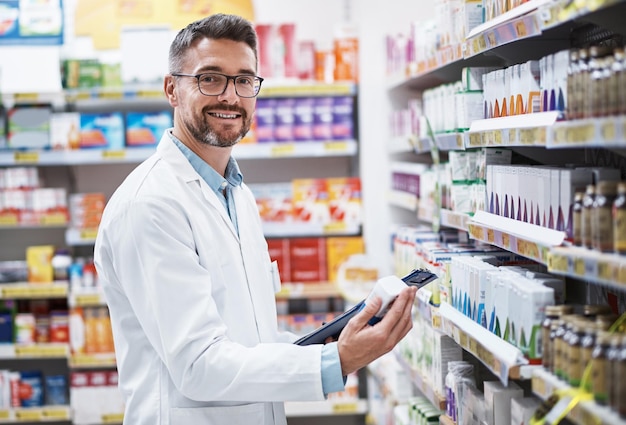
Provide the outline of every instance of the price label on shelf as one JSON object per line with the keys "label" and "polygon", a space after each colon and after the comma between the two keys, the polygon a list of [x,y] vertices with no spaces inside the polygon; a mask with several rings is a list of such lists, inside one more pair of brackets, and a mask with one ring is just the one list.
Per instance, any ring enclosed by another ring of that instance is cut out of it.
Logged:
{"label": "price label on shelf", "polygon": [[571,143],[590,143],[594,141],[595,137],[595,126],[593,123],[577,125],[571,127],[569,133],[568,141]]}
{"label": "price label on shelf", "polygon": [[101,419],[102,423],[105,424],[119,424],[123,422],[123,417],[124,417],[123,413],[105,413],[107,414],[102,414]]}
{"label": "price label on shelf", "polygon": [[568,258],[564,255],[559,254],[554,252],[549,252],[547,257],[548,261],[547,262],[549,270],[552,271],[565,273],[569,271]]}
{"label": "price label on shelf", "polygon": [[585,275],[585,262],[583,258],[578,257],[574,259],[574,273],[580,277],[584,277]]}
{"label": "price label on shelf", "polygon": [[347,229],[347,224],[344,222],[333,222],[335,223],[330,223],[325,225],[323,230],[325,234],[332,234],[345,232]]}
{"label": "price label on shelf", "polygon": [[17,214],[5,213],[4,214],[0,214],[0,226],[17,226],[19,222],[19,220]]}
{"label": "price label on shelf", "polygon": [[528,30],[527,30],[525,22],[521,20],[515,23],[515,33],[517,38],[519,38],[526,37],[528,34]]}
{"label": "price label on shelf", "polygon": [[344,402],[342,403],[337,403],[333,404],[333,408],[332,409],[334,414],[343,414],[356,413],[358,410],[358,404],[355,402]]}
{"label": "price label on shelf", "polygon": [[107,91],[99,93],[98,97],[101,99],[108,100],[117,100],[121,99],[125,96],[124,95],[122,91]]}
{"label": "price label on shelf", "polygon": [[506,233],[502,233],[502,247],[506,249],[509,249],[510,245],[510,235]]}
{"label": "price label on shelf", "polygon": [[599,260],[597,263],[597,269],[598,277],[603,280],[608,281],[615,281],[617,276],[617,269],[614,263],[610,261],[606,260]]}
{"label": "price label on shelf", "polygon": [[348,144],[345,142],[337,141],[335,142],[328,142],[324,143],[324,150],[327,152],[346,152],[348,149]]}
{"label": "price label on shelf", "polygon": [[493,229],[486,229],[487,237],[487,242],[493,244],[495,240],[494,231]]}
{"label": "price label on shelf", "polygon": [[11,413],[11,411],[6,409],[0,409],[0,420],[6,420],[10,419]]}
{"label": "price label on shelf", "polygon": [[69,419],[69,409],[61,407],[56,408],[54,407],[42,407],[42,417],[46,420],[64,420]]}
{"label": "price label on shelf", "polygon": [[102,159],[105,160],[122,160],[126,158],[126,150],[103,150],[102,153]]}
{"label": "price label on shelf", "polygon": [[481,138],[482,140],[480,133],[472,133],[470,134],[469,135],[469,145],[473,147],[476,147],[481,146]]}
{"label": "price label on shelf", "polygon": [[68,220],[67,215],[63,213],[48,213],[41,217],[40,224],[45,226],[54,225],[63,225],[67,224]]}
{"label": "price label on shelf", "polygon": [[40,421],[43,420],[43,413],[41,409],[16,409],[15,412],[15,418],[17,421],[30,422]]}
{"label": "price label on shelf", "polygon": [[15,345],[15,353],[16,357],[47,357],[52,358],[63,357],[67,355],[67,345],[61,344],[36,344],[32,345]]}
{"label": "price label on shelf", "polygon": [[617,132],[616,127],[616,123],[612,121],[608,121],[601,124],[600,130],[602,142],[606,144],[607,143],[612,143],[616,141],[616,134]]}
{"label": "price label on shelf", "polygon": [[38,163],[40,157],[39,152],[35,151],[15,151],[14,154],[14,162],[17,164],[22,164],[27,163],[31,164],[34,163]]}
{"label": "price label on shelf", "polygon": [[272,157],[276,157],[289,156],[294,154],[295,152],[295,145],[291,143],[288,143],[284,144],[280,144],[273,146],[272,146],[270,154]]}
{"label": "price label on shelf", "polygon": [[626,264],[623,264],[623,261],[619,266],[619,268],[617,274],[617,282],[620,284],[626,285]]}
{"label": "price label on shelf", "polygon": [[548,391],[546,387],[546,383],[544,379],[543,380],[540,376],[534,375],[533,375],[531,379],[531,381],[532,391],[539,396],[539,397],[544,399],[548,397]]}
{"label": "price label on shelf", "polygon": [[80,240],[83,241],[91,241],[96,239],[97,235],[97,229],[81,229],[79,233]]}
{"label": "price label on shelf", "polygon": [[80,306],[88,306],[99,305],[104,304],[100,294],[75,294],[75,305]]}

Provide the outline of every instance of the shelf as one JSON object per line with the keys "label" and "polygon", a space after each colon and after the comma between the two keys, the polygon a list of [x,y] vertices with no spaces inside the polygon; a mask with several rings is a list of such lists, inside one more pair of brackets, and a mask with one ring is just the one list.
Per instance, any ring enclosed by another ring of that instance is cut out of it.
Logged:
{"label": "shelf", "polygon": [[450,417],[446,415],[441,415],[439,419],[439,424],[442,425],[456,425],[456,422]]}
{"label": "shelf", "polygon": [[31,422],[43,422],[47,423],[62,422],[66,422],[71,419],[71,408],[67,406],[58,405],[60,406],[49,406],[25,408],[0,409],[0,423]]}
{"label": "shelf", "polygon": [[57,298],[66,298],[68,293],[68,281],[58,281],[60,282],[40,283],[19,282],[15,283],[6,283],[0,284],[0,299],[39,299],[44,298],[48,299]]}
{"label": "shelf", "polygon": [[335,236],[343,236],[360,235],[361,231],[361,225],[356,223],[350,223],[340,222],[323,224],[313,223],[298,223],[292,222],[288,223],[280,222],[263,222],[262,225],[264,234],[267,238],[312,237]]}
{"label": "shelf", "polygon": [[470,129],[467,134],[466,143],[466,148],[490,147],[527,146],[546,146],[550,127],[557,121],[560,113],[556,111],[527,114],[496,118],[479,120],[472,122]]}
{"label": "shelf", "polygon": [[[576,405],[568,415],[567,419],[576,424],[583,425],[589,424],[600,425],[626,425],[626,420],[620,418],[616,413],[611,411],[607,407],[599,405],[592,401],[582,401]],[[551,396],[556,390],[566,390],[572,388],[565,383],[559,380],[558,378],[542,368],[538,368],[533,372],[532,381],[532,390],[534,394],[544,400]]]}
{"label": "shelf", "polygon": [[357,400],[331,400],[307,402],[302,402],[290,401],[285,403],[285,410],[287,417],[329,416],[340,415],[365,415],[368,411],[368,405],[366,400],[359,399]]}
{"label": "shelf", "polygon": [[434,327],[449,336],[460,346],[479,360],[506,385],[509,379],[531,379],[533,371],[540,366],[529,365],[522,352],[518,348],[496,336],[455,309],[447,303],[442,303],[433,318]]}
{"label": "shelf", "polygon": [[408,135],[403,137],[393,137],[388,145],[388,150],[390,154],[397,154],[402,153],[415,152],[414,139],[416,138]]}
{"label": "shelf", "polygon": [[282,285],[281,289],[275,296],[279,299],[320,298],[343,297],[336,284],[332,283],[288,283]]}
{"label": "shelf", "polygon": [[93,245],[95,242],[97,234],[97,228],[82,229],[73,227],[67,229],[65,233],[65,241],[68,246],[74,246]]}
{"label": "shelf", "polygon": [[626,287],[626,256],[609,253],[603,253],[580,247],[554,247],[549,251],[547,264],[549,272],[578,279],[605,285],[622,290]]}
{"label": "shelf", "polygon": [[116,368],[116,360],[115,353],[96,353],[94,354],[72,354],[68,359],[68,364],[70,368],[75,369],[109,368]]}
{"label": "shelf", "polygon": [[259,96],[260,98],[281,97],[295,97],[318,96],[352,96],[356,94],[357,90],[357,85],[352,82],[320,83],[322,82],[294,80],[264,80]]}
{"label": "shelf", "polygon": [[412,382],[422,394],[425,397],[429,400],[431,404],[441,410],[446,410],[446,398],[442,395],[436,393],[432,386],[425,380],[419,372],[412,368],[410,366],[402,356],[395,349],[394,351],[395,357],[400,365],[410,378]]}
{"label": "shelf", "polygon": [[531,259],[547,266],[549,253],[552,248],[561,245],[565,239],[565,233],[547,228],[507,218],[482,211],[478,211],[468,223],[470,236],[476,240],[496,246]]}
{"label": "shelf", "polygon": [[54,359],[52,358],[61,359],[67,358],[69,348],[67,343],[41,343],[24,345],[18,344],[2,343],[4,344],[0,344],[0,359],[38,359],[43,358]]}
{"label": "shelf", "polygon": [[593,147],[614,147],[621,148],[626,147],[626,116],[619,116],[615,117],[608,117],[558,122],[554,124],[548,133],[546,148],[552,148]]}
{"label": "shelf", "polygon": [[440,209],[440,225],[444,227],[454,228],[460,230],[465,231],[469,231],[469,222],[472,218],[469,214],[465,213],[461,213],[445,209]]}
{"label": "shelf", "polygon": [[567,0],[551,1],[534,1],[526,3],[490,21],[475,28],[460,45],[446,47],[436,52],[434,56],[412,64],[407,67],[406,74],[393,77],[394,83],[389,90],[422,90],[442,84],[457,81],[463,67],[502,67],[512,63],[521,63],[530,59],[537,60],[542,57],[560,50],[570,49],[570,37],[574,29],[580,25],[581,21],[597,23],[619,33],[624,33],[623,20],[618,18],[624,15],[626,4],[623,0],[600,0],[592,2],[574,2]]}
{"label": "shelf", "polygon": [[146,159],[155,152],[154,148],[145,147],[143,148],[135,148],[115,150],[89,149],[67,150],[18,150],[12,151],[8,150],[0,151],[0,166],[25,166],[29,165],[38,166],[81,165],[125,163],[139,163]]}
{"label": "shelf", "polygon": [[305,157],[326,157],[349,156],[357,155],[357,142],[354,140],[332,140],[330,141],[313,141],[291,142],[267,142],[238,144],[233,149],[233,155],[237,160],[252,159],[298,158]]}

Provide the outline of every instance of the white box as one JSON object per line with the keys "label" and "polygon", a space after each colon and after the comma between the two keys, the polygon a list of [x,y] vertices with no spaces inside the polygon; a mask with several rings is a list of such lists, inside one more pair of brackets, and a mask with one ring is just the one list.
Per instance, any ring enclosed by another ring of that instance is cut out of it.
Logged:
{"label": "white box", "polygon": [[511,399],[511,425],[529,425],[532,417],[541,403],[539,399],[535,397],[516,397]]}
{"label": "white box", "polygon": [[488,423],[495,425],[511,425],[511,399],[518,397],[523,397],[523,390],[517,384],[510,382],[506,387],[499,381],[488,381],[484,383],[484,393],[487,419]]}

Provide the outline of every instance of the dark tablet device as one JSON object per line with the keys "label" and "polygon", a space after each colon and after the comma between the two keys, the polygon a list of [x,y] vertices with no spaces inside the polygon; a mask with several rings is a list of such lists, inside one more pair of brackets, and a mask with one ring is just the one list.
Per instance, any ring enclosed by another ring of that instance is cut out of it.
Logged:
{"label": "dark tablet device", "polygon": [[[324,344],[328,337],[332,337],[333,339],[337,339],[342,330],[350,319],[355,315],[363,308],[365,299],[331,321],[326,323],[308,334],[295,341],[294,344],[301,345],[320,344]],[[409,286],[417,286],[418,289],[437,278],[437,275],[426,270],[422,269],[415,269],[401,279]]]}

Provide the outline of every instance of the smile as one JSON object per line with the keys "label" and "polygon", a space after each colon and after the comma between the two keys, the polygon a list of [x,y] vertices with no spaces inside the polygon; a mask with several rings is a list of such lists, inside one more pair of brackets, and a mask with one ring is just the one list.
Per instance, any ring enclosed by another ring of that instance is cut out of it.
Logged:
{"label": "smile", "polygon": [[209,113],[209,115],[219,118],[226,119],[235,119],[240,117],[240,114],[234,114],[216,113]]}

